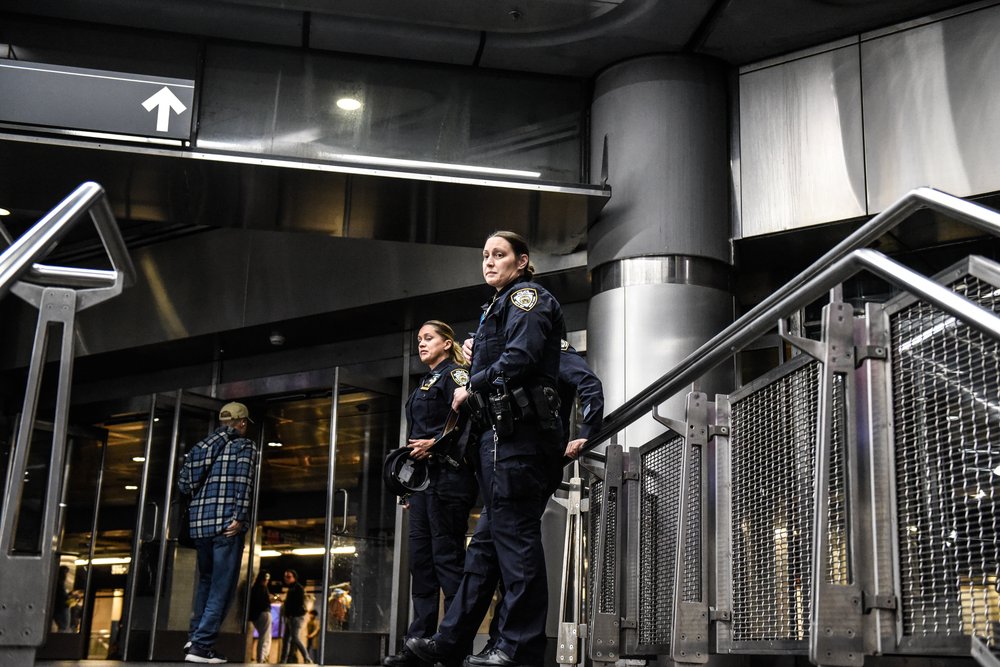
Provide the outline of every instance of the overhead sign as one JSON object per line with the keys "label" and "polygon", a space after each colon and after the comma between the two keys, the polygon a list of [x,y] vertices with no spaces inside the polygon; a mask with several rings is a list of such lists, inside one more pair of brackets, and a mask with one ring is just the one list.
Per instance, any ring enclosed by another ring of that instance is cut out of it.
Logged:
{"label": "overhead sign", "polygon": [[8,60],[0,62],[0,121],[60,128],[77,129],[122,134],[190,140],[193,114],[194,80],[187,80]]}

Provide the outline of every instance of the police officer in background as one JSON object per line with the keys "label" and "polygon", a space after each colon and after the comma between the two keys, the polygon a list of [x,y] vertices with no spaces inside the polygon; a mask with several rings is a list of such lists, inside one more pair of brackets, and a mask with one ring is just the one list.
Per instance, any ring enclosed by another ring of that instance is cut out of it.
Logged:
{"label": "police officer in background", "polygon": [[[437,629],[440,591],[444,593],[445,610],[450,605],[462,579],[469,512],[477,497],[477,485],[470,467],[463,462],[465,444],[461,439],[462,427],[457,424],[445,439],[441,438],[452,413],[452,402],[455,392],[467,384],[469,377],[464,354],[456,342],[452,328],[444,322],[431,320],[422,325],[418,332],[418,357],[430,369],[406,402],[408,441],[412,459],[428,459],[430,486],[409,496],[409,562],[413,616],[405,638],[431,637]],[[404,645],[400,652],[383,658],[384,667],[416,667],[421,661]]]}
{"label": "police officer in background", "polygon": [[577,350],[565,340],[561,340],[560,369],[558,379],[558,386],[561,402],[560,415],[568,438],[570,418],[574,405],[574,396],[579,399],[581,414],[576,437],[568,442],[564,453],[567,458],[574,459],[578,456],[581,449],[593,433],[599,430],[603,423],[604,399],[602,383]]}
{"label": "police officer in background", "polygon": [[548,605],[546,570],[541,538],[541,517],[554,484],[561,480],[564,445],[557,387],[563,319],[560,303],[544,288],[533,280],[526,240],[512,232],[498,231],[485,242],[482,268],[485,282],[496,290],[485,306],[473,344],[473,359],[468,387],[456,390],[453,408],[467,404],[485,425],[478,440],[483,510],[468,550],[462,584],[437,633],[429,639],[408,639],[407,646],[423,660],[453,664],[473,639],[501,576],[506,590],[499,606],[499,639],[491,649],[464,659],[465,667],[512,667],[516,665],[541,666],[545,647],[545,622]]}

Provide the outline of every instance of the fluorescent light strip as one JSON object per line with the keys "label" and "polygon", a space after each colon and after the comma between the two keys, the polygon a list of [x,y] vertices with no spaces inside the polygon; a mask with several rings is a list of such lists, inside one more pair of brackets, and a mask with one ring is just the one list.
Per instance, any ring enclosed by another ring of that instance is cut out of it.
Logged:
{"label": "fluorescent light strip", "polygon": [[78,559],[74,561],[75,565],[80,566],[91,564],[96,566],[100,565],[129,564],[131,561],[131,557],[127,556],[123,557],[107,557],[95,558],[92,562],[85,559]]}

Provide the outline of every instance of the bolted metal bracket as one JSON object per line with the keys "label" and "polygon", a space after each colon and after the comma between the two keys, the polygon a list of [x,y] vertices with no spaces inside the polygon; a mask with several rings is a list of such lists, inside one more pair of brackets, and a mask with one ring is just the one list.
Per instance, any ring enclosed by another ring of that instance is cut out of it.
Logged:
{"label": "bolted metal bracket", "polygon": [[893,611],[897,609],[897,604],[895,596],[891,594],[881,595],[874,595],[864,592],[862,593],[863,607],[864,614],[869,614],[874,610],[891,610]]}

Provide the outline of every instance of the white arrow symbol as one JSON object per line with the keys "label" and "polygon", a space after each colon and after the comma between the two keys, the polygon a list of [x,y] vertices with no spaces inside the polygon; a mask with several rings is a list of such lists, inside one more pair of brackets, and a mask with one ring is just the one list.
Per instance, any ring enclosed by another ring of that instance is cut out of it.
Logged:
{"label": "white arrow symbol", "polygon": [[168,87],[164,86],[157,92],[141,103],[148,112],[157,107],[157,121],[156,132],[168,132],[170,109],[179,115],[188,109]]}

